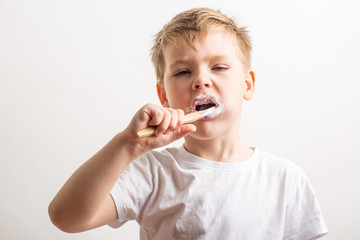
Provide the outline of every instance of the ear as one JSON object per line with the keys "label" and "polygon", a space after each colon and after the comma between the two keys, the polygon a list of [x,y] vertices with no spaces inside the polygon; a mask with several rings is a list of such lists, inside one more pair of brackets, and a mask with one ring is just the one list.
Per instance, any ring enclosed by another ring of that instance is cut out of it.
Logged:
{"label": "ear", "polygon": [[160,101],[162,106],[165,107],[169,107],[168,99],[167,98],[165,89],[163,85],[164,84],[158,83],[156,84],[158,97]]}
{"label": "ear", "polygon": [[253,98],[254,94],[255,86],[255,75],[253,71],[251,70],[249,70],[245,77],[246,89],[245,93],[244,94],[244,98],[245,100],[249,100]]}

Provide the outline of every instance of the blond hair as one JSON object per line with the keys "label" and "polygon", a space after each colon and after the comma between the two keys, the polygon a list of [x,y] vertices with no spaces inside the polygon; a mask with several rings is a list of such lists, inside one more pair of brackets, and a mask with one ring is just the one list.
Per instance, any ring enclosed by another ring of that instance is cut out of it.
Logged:
{"label": "blond hair", "polygon": [[154,44],[151,50],[151,56],[152,62],[155,68],[156,75],[158,83],[163,83],[164,78],[165,64],[163,50],[166,43],[181,39],[190,47],[194,48],[194,43],[199,37],[207,34],[212,27],[219,27],[224,29],[227,33],[231,34],[235,37],[237,45],[240,51],[242,64],[245,68],[249,69],[251,64],[251,52],[252,48],[250,38],[245,27],[238,27],[234,20],[226,16],[219,11],[207,8],[194,8],[181,13],[177,15],[167,24],[163,28],[155,37]]}

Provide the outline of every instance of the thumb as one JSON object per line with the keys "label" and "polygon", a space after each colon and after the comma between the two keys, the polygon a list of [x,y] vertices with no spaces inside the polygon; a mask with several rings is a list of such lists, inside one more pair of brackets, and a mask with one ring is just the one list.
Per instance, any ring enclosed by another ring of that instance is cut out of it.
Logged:
{"label": "thumb", "polygon": [[191,124],[185,124],[187,125],[183,125],[175,131],[171,133],[173,133],[173,141],[177,140],[185,136],[190,133],[195,132],[197,130],[195,125]]}

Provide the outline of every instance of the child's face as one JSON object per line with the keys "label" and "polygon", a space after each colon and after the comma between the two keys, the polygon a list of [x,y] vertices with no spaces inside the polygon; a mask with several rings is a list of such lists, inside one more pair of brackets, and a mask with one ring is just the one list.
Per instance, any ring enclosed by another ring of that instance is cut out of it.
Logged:
{"label": "child's face", "polygon": [[237,128],[239,124],[242,105],[244,99],[248,100],[252,98],[254,87],[254,74],[251,70],[244,71],[243,65],[241,64],[239,51],[233,36],[220,30],[214,30],[208,33],[207,38],[200,38],[195,43],[196,50],[179,41],[175,44],[167,44],[164,49],[165,70],[164,75],[164,84],[158,84],[158,95],[163,106],[179,109],[184,109],[188,107],[194,107],[194,100],[200,96],[205,95],[214,97],[225,106],[225,112],[213,119],[207,120],[201,120],[196,123],[198,131],[192,134],[202,138],[207,138],[223,132],[228,128],[234,127]]}

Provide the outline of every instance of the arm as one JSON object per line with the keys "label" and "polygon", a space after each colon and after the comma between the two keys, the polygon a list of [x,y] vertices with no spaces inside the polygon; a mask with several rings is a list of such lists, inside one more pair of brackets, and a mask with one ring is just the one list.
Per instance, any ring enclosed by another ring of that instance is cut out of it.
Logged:
{"label": "arm", "polygon": [[[108,223],[117,219],[117,215],[116,209],[110,194],[112,188],[116,181],[127,166],[139,156],[152,149],[166,145],[196,130],[195,126],[190,124],[186,125],[182,125],[184,114],[181,110],[166,109],[151,104],[146,105],[137,112],[127,128],[122,132],[118,134],[96,154],[82,165],[68,180],[53,199],[49,206],[49,214],[52,221],[57,227],[66,232],[79,232],[88,230]],[[135,135],[138,131],[149,126],[157,126],[155,136],[140,138]]]}

